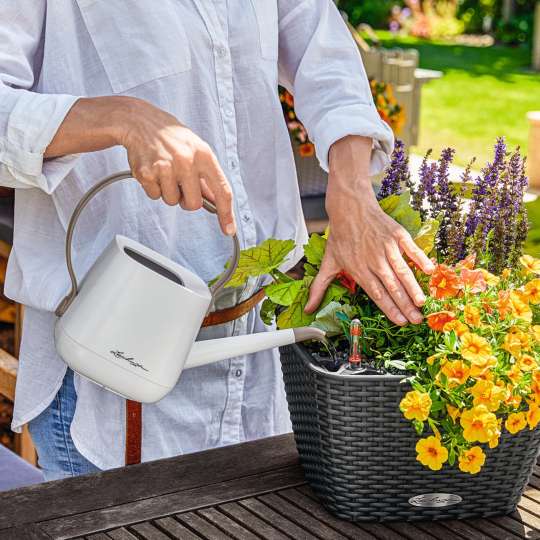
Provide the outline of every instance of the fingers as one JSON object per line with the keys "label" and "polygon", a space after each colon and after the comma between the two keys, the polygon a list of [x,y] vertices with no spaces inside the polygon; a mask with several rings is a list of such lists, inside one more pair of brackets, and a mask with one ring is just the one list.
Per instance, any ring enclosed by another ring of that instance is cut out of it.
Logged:
{"label": "fingers", "polygon": [[407,324],[408,320],[403,314],[401,310],[396,304],[390,295],[387,290],[387,285],[382,283],[380,279],[372,272],[366,268],[360,273],[354,276],[359,284],[373,301],[393,323],[402,326]]}
{"label": "fingers", "polygon": [[223,171],[214,155],[208,155],[201,172],[214,197],[214,203],[216,207],[221,228],[224,233],[228,235],[233,235],[236,231],[236,224],[233,209],[233,193]]}
{"label": "fingers", "polygon": [[325,294],[328,287],[336,276],[338,272],[327,255],[324,256],[319,272],[316,276],[311,285],[309,295],[308,301],[304,309],[305,313],[313,313],[319,306]]}
{"label": "fingers", "polygon": [[171,163],[167,161],[161,161],[156,164],[158,180],[161,192],[161,197],[166,204],[173,206],[179,203],[178,202],[180,197],[180,190],[173,171]]}
{"label": "fingers", "polygon": [[180,180],[180,197],[179,204],[184,210],[193,211],[200,209],[202,206],[202,197],[200,179],[198,175],[196,175],[194,171],[185,171]]}
{"label": "fingers", "polygon": [[414,275],[410,268],[406,263],[397,245],[392,243],[387,248],[386,256],[396,277],[404,287],[408,295],[413,301],[416,306],[421,307],[425,301],[425,296]]}
{"label": "fingers", "polygon": [[426,274],[431,274],[435,268],[433,263],[421,248],[420,249],[408,233],[404,230],[400,230],[397,235],[397,239],[400,247],[413,262]]}

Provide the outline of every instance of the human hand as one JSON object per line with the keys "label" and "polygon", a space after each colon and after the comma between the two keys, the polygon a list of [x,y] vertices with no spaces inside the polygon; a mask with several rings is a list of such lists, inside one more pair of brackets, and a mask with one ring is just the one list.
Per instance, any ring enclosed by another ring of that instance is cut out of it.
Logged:
{"label": "human hand", "polygon": [[[330,224],[330,231],[322,264],[319,272],[312,284],[305,312],[313,312],[319,305],[327,288],[341,270],[348,272],[385,314],[396,324],[403,325],[408,322],[419,323],[423,320],[419,309],[425,301],[425,296],[402,254],[406,254],[423,272],[431,273],[434,268],[433,263],[415,243],[406,230],[381,210],[373,192],[367,173],[365,162],[369,163],[369,154],[371,150],[371,141],[368,146],[363,138],[346,138],[340,151],[331,150],[330,172],[326,203]],[[355,161],[363,158],[362,164]],[[353,175],[360,169],[360,175]]]}

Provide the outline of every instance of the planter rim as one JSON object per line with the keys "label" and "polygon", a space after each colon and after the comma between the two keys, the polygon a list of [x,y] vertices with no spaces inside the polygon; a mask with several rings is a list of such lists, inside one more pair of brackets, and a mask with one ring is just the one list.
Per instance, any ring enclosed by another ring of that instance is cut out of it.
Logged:
{"label": "planter rim", "polygon": [[330,379],[338,380],[357,381],[372,381],[380,382],[385,381],[402,382],[408,375],[397,375],[393,374],[377,375],[360,375],[356,376],[352,375],[344,375],[328,371],[325,369],[315,365],[311,358],[311,356],[306,350],[304,346],[300,344],[293,344],[289,346],[294,348],[297,354],[308,369]]}

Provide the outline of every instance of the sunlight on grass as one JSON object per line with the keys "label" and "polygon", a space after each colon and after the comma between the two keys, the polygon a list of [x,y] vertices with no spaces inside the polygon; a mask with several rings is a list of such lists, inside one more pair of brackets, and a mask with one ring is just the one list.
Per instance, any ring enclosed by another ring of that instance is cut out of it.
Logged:
{"label": "sunlight on grass", "polygon": [[456,164],[464,165],[473,157],[477,157],[477,166],[483,166],[489,158],[496,136],[504,135],[510,148],[520,145],[525,154],[527,149],[528,125],[525,114],[531,110],[540,110],[540,75],[528,71],[530,53],[525,47],[515,48],[496,46],[482,48],[451,44],[444,42],[431,42],[408,37],[395,39],[389,32],[378,32],[384,47],[412,47],[419,50],[421,67],[444,71],[444,78],[426,84],[423,90],[420,129],[420,145],[412,150],[422,153],[432,147],[437,155],[446,145],[456,148]]}

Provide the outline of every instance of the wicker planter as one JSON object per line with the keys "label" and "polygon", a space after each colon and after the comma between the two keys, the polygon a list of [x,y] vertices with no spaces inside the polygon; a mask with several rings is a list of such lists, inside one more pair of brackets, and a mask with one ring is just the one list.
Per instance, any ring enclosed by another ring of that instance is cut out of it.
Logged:
{"label": "wicker planter", "polygon": [[338,517],[353,521],[393,521],[483,517],[507,514],[514,511],[534,466],[540,445],[540,429],[522,431],[514,436],[504,433],[497,448],[486,452],[486,463],[480,473],[472,475],[448,468],[437,472],[430,471],[416,461],[415,446],[418,436],[408,421],[403,418],[398,403],[409,388],[400,382],[401,376],[343,376],[325,372],[312,364],[310,355],[299,345],[281,348],[281,359],[288,402],[297,446],[307,481],[326,507]]}

